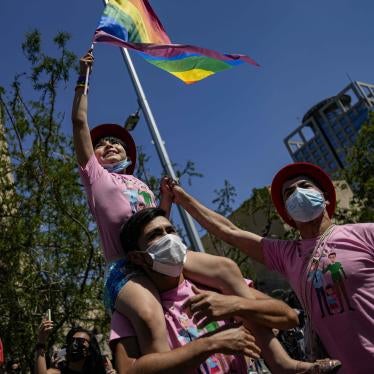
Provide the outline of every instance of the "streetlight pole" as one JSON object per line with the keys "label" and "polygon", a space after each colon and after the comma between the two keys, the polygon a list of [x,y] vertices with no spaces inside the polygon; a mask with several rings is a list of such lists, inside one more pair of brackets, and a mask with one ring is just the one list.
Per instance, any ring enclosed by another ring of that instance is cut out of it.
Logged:
{"label": "streetlight pole", "polygon": [[[149,129],[162,165],[167,174],[173,179],[176,180],[177,178],[157,126],[148,102],[145,95],[140,81],[132,61],[130,54],[126,48],[121,48],[121,52],[123,57],[137,95],[139,104],[144,114]],[[191,216],[182,208],[178,204],[178,209],[192,247],[197,251],[201,252],[205,252],[199,236]]]}

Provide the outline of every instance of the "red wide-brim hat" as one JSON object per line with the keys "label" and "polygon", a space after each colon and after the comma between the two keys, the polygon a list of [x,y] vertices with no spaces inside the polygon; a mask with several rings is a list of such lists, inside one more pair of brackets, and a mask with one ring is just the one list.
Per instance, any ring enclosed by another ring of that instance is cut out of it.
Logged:
{"label": "red wide-brim hat", "polygon": [[278,172],[273,179],[271,186],[271,195],[273,203],[278,213],[286,223],[295,228],[295,223],[288,215],[283,198],[282,189],[285,182],[291,179],[301,176],[310,177],[312,181],[314,181],[324,194],[325,199],[329,201],[329,203],[326,207],[330,219],[333,215],[336,207],[336,194],[334,186],[330,177],[319,167],[313,164],[305,162],[299,162],[287,165]]}
{"label": "red wide-brim hat", "polygon": [[125,143],[126,147],[126,151],[127,157],[131,160],[132,164],[128,166],[125,173],[132,175],[134,171],[137,159],[137,155],[136,146],[133,138],[127,130],[121,126],[117,124],[102,124],[97,126],[90,131],[92,143],[94,144],[98,139],[108,136],[112,136],[117,138],[121,140]]}

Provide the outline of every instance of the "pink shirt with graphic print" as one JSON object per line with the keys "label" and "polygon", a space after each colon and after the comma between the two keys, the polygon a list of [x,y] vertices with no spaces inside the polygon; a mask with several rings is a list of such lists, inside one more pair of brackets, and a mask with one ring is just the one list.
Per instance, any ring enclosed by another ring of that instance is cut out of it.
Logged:
{"label": "pink shirt with graphic print", "polygon": [[[216,329],[224,324],[223,322],[214,322],[208,325],[203,329],[197,329],[191,318],[187,315],[182,307],[188,298],[194,295],[191,284],[188,280],[184,280],[178,287],[160,294],[162,306],[164,310],[167,327],[170,348],[173,349],[183,346],[196,338]],[[247,373],[247,365],[243,357],[238,355],[236,356],[231,355],[215,354],[199,366],[201,367],[194,372],[207,374],[220,373]],[[122,338],[136,335],[129,320],[121,314],[115,311],[112,316],[110,338],[111,343],[116,340]]]}
{"label": "pink shirt with graphic print", "polygon": [[262,244],[266,266],[270,269],[279,272],[287,278],[300,300],[307,298],[307,303],[310,307],[311,318],[313,327],[317,332],[331,357],[340,360],[343,364],[339,374],[367,374],[373,372],[374,368],[374,223],[366,224],[351,224],[336,226],[330,235],[321,245],[315,257],[321,256],[318,266],[312,267],[313,271],[309,275],[305,289],[306,267],[314,248],[318,242],[318,238],[307,240],[291,241],[264,239]]}
{"label": "pink shirt with graphic print", "polygon": [[128,220],[133,214],[145,207],[155,207],[155,201],[154,195],[147,185],[132,175],[118,174],[109,172],[101,166],[93,153],[84,168],[80,167],[80,175],[86,191],[89,206],[98,227],[106,263],[123,257],[123,252],[120,241],[120,229],[124,222]]}

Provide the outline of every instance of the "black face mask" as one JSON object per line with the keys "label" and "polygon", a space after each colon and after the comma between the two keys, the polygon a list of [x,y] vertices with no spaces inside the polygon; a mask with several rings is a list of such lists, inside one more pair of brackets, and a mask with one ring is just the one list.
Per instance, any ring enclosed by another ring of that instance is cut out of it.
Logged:
{"label": "black face mask", "polygon": [[85,340],[80,338],[73,338],[67,348],[67,357],[68,361],[75,362],[79,361],[85,358],[89,355],[89,349],[84,345]]}

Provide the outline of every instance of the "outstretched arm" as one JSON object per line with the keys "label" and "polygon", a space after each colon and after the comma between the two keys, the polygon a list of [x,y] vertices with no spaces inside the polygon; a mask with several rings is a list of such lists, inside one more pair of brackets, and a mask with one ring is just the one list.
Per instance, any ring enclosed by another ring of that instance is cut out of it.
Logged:
{"label": "outstretched arm", "polygon": [[239,249],[250,257],[264,264],[264,256],[262,250],[262,237],[256,234],[242,230],[236,226],[226,218],[201,204],[201,203],[191,196],[178,185],[174,183],[172,185],[172,189],[174,197],[174,202],[180,205],[189,212],[192,217],[198,221],[200,225],[204,227],[208,232]]}
{"label": "outstretched arm", "polygon": [[43,319],[39,327],[38,340],[35,349],[35,357],[34,374],[41,374],[54,373],[58,371],[54,369],[47,369],[46,359],[45,354],[46,356],[46,345],[49,335],[53,328],[53,322],[44,318]]}
{"label": "outstretched arm", "polygon": [[[80,166],[84,167],[94,152],[91,139],[87,116],[88,100],[87,95],[84,95],[84,85],[77,85],[74,98],[72,109],[73,137],[75,150],[78,163]],[[85,77],[88,69],[91,69],[94,59],[91,50],[84,56],[80,60],[80,77]]]}
{"label": "outstretched arm", "polygon": [[288,329],[298,325],[298,318],[295,311],[282,301],[274,299],[252,288],[251,293],[254,298],[250,299],[238,296],[228,296],[219,294],[215,292],[201,290],[194,286],[192,286],[196,295],[191,297],[185,305],[194,315],[194,321],[201,327],[213,321],[235,317],[239,317],[245,321],[250,321],[266,327],[282,329]]}
{"label": "outstretched arm", "polygon": [[190,373],[211,355],[216,353],[233,354],[243,354],[255,358],[259,357],[260,350],[256,345],[253,337],[245,327],[242,326],[221,331],[207,337],[202,337],[191,342],[183,346],[168,352],[148,354],[139,358],[136,345],[136,337],[123,338],[116,346],[115,350],[116,362],[116,368],[119,374],[135,374],[140,373],[145,374],[164,373],[162,374],[185,373]]}

